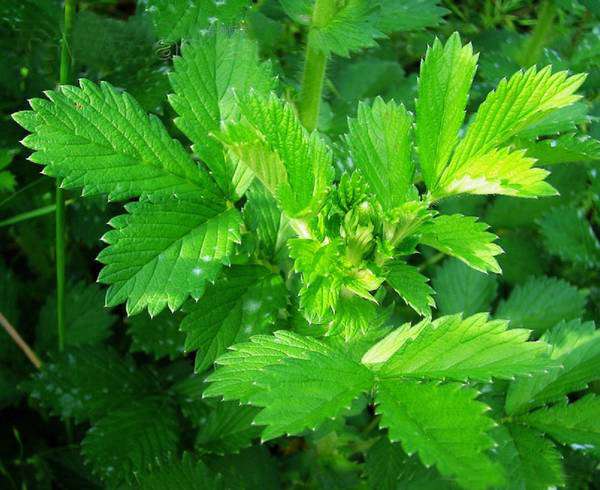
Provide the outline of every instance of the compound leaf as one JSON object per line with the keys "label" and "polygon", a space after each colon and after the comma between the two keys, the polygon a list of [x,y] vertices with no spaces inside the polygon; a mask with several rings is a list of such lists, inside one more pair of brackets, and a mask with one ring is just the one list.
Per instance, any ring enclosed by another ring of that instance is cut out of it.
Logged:
{"label": "compound leaf", "polygon": [[464,120],[468,95],[476,69],[478,55],[473,54],[472,46],[469,44],[463,47],[458,33],[454,33],[444,46],[436,37],[432,46],[428,48],[425,58],[421,64],[416,110],[417,114],[416,139],[418,147],[422,176],[429,190],[433,191],[437,186],[437,182],[451,155],[458,137],[458,132]]}
{"label": "compound leaf", "polygon": [[411,341],[405,342],[380,369],[379,376],[387,378],[409,377],[465,380],[469,379],[486,381],[494,377],[507,379],[515,376],[544,371],[548,366],[548,345],[543,342],[527,342],[530,331],[517,329],[507,329],[507,321],[489,320],[487,314],[482,313],[463,319],[460,315],[444,316],[433,321],[425,320],[415,327],[417,332]]}
{"label": "compound leaf", "polygon": [[362,392],[371,388],[373,378],[371,372],[365,367],[318,340],[279,330],[272,336],[253,336],[248,343],[234,345],[231,352],[223,355],[217,361],[221,366],[206,379],[213,383],[205,392],[205,396],[221,395],[226,399],[236,399],[263,408],[256,418],[254,423],[267,426],[262,433],[263,441],[285,434],[299,434],[306,429],[314,429],[328,418],[334,418]]}
{"label": "compound leaf", "polygon": [[199,301],[187,309],[187,314],[181,325],[181,330],[186,332],[185,351],[199,350],[196,359],[196,372],[202,372],[212,365],[215,359],[223,353],[230,345],[244,341],[253,335],[267,333],[270,326],[274,324],[277,318],[278,310],[286,306],[287,292],[280,276],[272,273],[260,266],[240,265],[231,267],[214,285],[209,286]]}
{"label": "compound leaf", "polygon": [[493,242],[497,237],[493,234],[486,231],[490,226],[482,222],[478,222],[477,218],[458,214],[439,216],[424,224],[420,229],[421,235],[420,242],[461,260],[471,267],[484,272],[491,271],[500,274],[501,270],[494,256],[501,254],[503,250]]}
{"label": "compound leaf", "polygon": [[494,425],[493,420],[484,415],[488,407],[475,399],[479,392],[456,383],[440,384],[432,382],[421,383],[413,381],[383,380],[378,383],[376,396],[377,412],[382,415],[381,425],[388,428],[391,442],[400,441],[405,451],[410,455],[416,452],[425,466],[435,465],[442,475],[455,477],[459,483],[467,488],[482,489],[501,482],[501,474],[499,469],[485,453],[493,446],[493,441],[488,432]]}
{"label": "compound leaf", "polygon": [[104,235],[103,240],[110,245],[98,255],[98,260],[105,265],[99,276],[99,281],[110,285],[107,295],[107,305],[112,306],[126,301],[128,314],[132,315],[147,307],[150,315],[156,315],[167,306],[172,310],[178,309],[189,295],[199,299],[208,281],[214,281],[223,263],[228,263],[236,243],[240,243],[241,214],[234,208],[227,208],[224,203],[204,201],[182,200],[172,198],[161,202],[144,201],[126,205],[128,214],[116,217],[109,223],[115,228]]}
{"label": "compound leaf", "polygon": [[332,153],[316,133],[309,134],[303,127],[290,104],[283,101],[273,94],[268,99],[256,93],[238,95],[240,120],[228,123],[219,135],[220,139],[230,151],[252,170],[261,181],[278,199],[283,210],[292,218],[316,212],[322,203],[332,178]]}
{"label": "compound leaf", "polygon": [[359,103],[357,118],[349,120],[349,133],[346,138],[351,151],[353,163],[365,179],[369,187],[385,211],[389,211],[403,203],[412,184],[414,169],[411,152],[411,139],[412,117],[403,106],[392,101],[387,103],[378,97],[371,106],[364,103]]}
{"label": "compound leaf", "polygon": [[400,261],[395,261],[390,265],[386,280],[403,299],[418,313],[423,316],[431,317],[431,307],[435,307],[435,302],[432,296],[435,292],[428,284],[428,278],[420,273],[417,268]]}
{"label": "compound leaf", "polygon": [[169,101],[179,115],[175,120],[175,124],[193,143],[193,149],[207,165],[220,188],[226,195],[236,199],[242,195],[254,177],[253,172],[225,153],[220,142],[210,136],[219,130],[221,123],[234,115],[236,110],[234,90],[243,93],[253,90],[265,95],[273,88],[274,82],[269,64],[260,62],[257,45],[240,32],[229,35],[221,28],[191,43],[183,43],[181,57],[174,60],[174,70],[170,75],[170,81],[175,93],[169,96]]}
{"label": "compound leaf", "polygon": [[32,99],[30,103],[33,110],[14,113],[13,118],[26,129],[32,133],[23,140],[23,144],[35,152],[29,157],[33,162],[45,165],[44,173],[59,178],[65,188],[83,188],[84,195],[108,194],[109,199],[121,200],[148,194],[159,197],[194,195],[214,196],[218,190],[207,174],[203,172],[185,151],[180,143],[169,136],[161,121],[155,116],[146,114],[136,101],[126,93],[122,93],[106,82],[97,85],[87,80],[80,80],[80,87],[63,85],[56,91],[46,91],[47,99]]}

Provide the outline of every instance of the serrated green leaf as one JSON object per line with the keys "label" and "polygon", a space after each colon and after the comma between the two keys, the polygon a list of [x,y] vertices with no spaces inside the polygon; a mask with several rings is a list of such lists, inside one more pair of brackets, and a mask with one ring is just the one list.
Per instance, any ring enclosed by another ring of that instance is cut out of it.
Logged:
{"label": "serrated green leaf", "polygon": [[204,0],[148,0],[146,7],[146,11],[153,23],[158,36],[165,41],[176,42],[183,38],[193,38],[207,31],[216,21],[230,26],[241,20],[246,9],[252,3],[247,0],[228,0],[224,1]]}
{"label": "serrated green leaf", "polygon": [[265,96],[275,86],[269,63],[260,63],[257,45],[240,32],[228,34],[223,29],[217,29],[195,41],[183,45],[180,58],[174,60],[174,70],[169,77],[175,93],[169,96],[169,101],[179,115],[175,120],[175,124],[193,143],[193,149],[208,166],[217,183],[225,195],[237,199],[241,197],[254,178],[253,172],[238,161],[225,154],[221,144],[210,135],[218,131],[222,122],[232,117],[236,111],[235,90],[243,94],[252,89]]}
{"label": "serrated green leaf", "polygon": [[471,267],[484,272],[490,271],[500,273],[500,268],[494,256],[501,254],[502,250],[497,244],[493,243],[497,237],[493,234],[486,231],[490,226],[482,222],[478,222],[477,218],[456,214],[439,216],[424,224],[419,231],[421,235],[420,242],[461,260]]}
{"label": "serrated green leaf", "polygon": [[400,261],[396,261],[390,264],[386,280],[403,299],[418,313],[423,316],[431,317],[431,307],[435,307],[436,303],[433,298],[434,291],[428,284],[428,278],[420,273],[417,268]]}
{"label": "serrated green leaf", "polygon": [[543,490],[564,485],[565,477],[562,465],[562,456],[551,442],[540,434],[527,428],[514,425],[498,426],[493,431],[493,435],[498,446],[495,450],[496,458],[502,465],[506,472],[507,489],[512,490],[522,489],[533,490]]}
{"label": "serrated green leaf", "polygon": [[157,360],[167,357],[172,360],[182,357],[184,350],[184,343],[185,337],[183,333],[179,331],[179,317],[164,311],[154,318],[152,318],[144,312],[134,316],[128,320],[129,325],[127,331],[133,340],[130,349],[131,352],[143,352],[152,356]]}
{"label": "serrated green leaf", "polygon": [[551,254],[559,256],[562,260],[590,267],[600,264],[600,243],[584,213],[573,206],[554,207],[542,217],[539,224],[546,248]]}
{"label": "serrated green leaf", "polygon": [[467,316],[484,311],[488,311],[497,291],[497,281],[496,276],[482,273],[473,269],[456,259],[447,259],[437,270],[436,274],[432,281],[436,296],[437,310],[444,315],[462,313]]}
{"label": "serrated green leaf", "polygon": [[293,231],[289,225],[289,221],[279,208],[275,199],[264,186],[259,181],[255,181],[253,185],[249,188],[246,194],[247,200],[243,210],[244,221],[247,227],[256,234],[259,241],[268,257],[274,257],[282,247],[286,240],[293,235]]}
{"label": "serrated green leaf", "polygon": [[256,93],[238,95],[238,101],[241,118],[236,122],[228,123],[218,137],[233,154],[249,167],[278,200],[283,210],[291,217],[298,217],[318,211],[332,178],[332,153],[316,133],[310,134],[304,129],[291,106],[274,95],[265,98]]}
{"label": "serrated green leaf", "polygon": [[519,138],[533,139],[542,136],[568,132],[576,131],[578,125],[585,122],[589,119],[587,115],[588,111],[588,105],[584,102],[578,102],[568,106],[555,110],[537,122],[529,126],[518,133]]}
{"label": "serrated green leaf", "polygon": [[506,411],[510,414],[517,414],[542,405],[546,403],[563,400],[566,394],[585,389],[589,383],[600,377],[600,336],[593,322],[582,323],[579,319],[568,322],[562,322],[544,334],[542,339],[552,346],[551,356],[552,360],[560,363],[559,367],[550,368],[546,374],[516,379],[509,387],[506,399]]}
{"label": "serrated green leaf", "polygon": [[495,317],[510,320],[511,327],[532,329],[538,336],[562,320],[570,320],[581,316],[586,303],[586,295],[562,279],[543,277],[529,279],[525,284],[515,286],[508,298],[500,303],[496,312]]}
{"label": "serrated green leaf", "polygon": [[45,363],[42,368],[24,387],[34,402],[47,409],[53,414],[65,418],[72,418],[77,421],[96,420],[115,409],[126,404],[137,397],[150,393],[155,387],[153,380],[145,371],[137,370],[131,359],[119,357],[115,351],[106,347],[96,346],[70,350],[61,354],[54,360]]}
{"label": "serrated green leaf", "polygon": [[131,487],[141,490],[194,490],[198,489],[215,490],[220,490],[224,488],[221,479],[215,475],[203,462],[193,460],[191,456],[186,453],[181,460],[175,460],[160,464],[150,471],[144,471],[135,476],[138,482]]}
{"label": "serrated green leaf", "polygon": [[564,71],[552,74],[550,66],[539,70],[534,66],[526,71],[519,71],[508,80],[503,79],[495,90],[489,94],[479,108],[473,122],[469,127],[464,138],[458,145],[447,170],[450,175],[474,158],[487,154],[524,128],[539,121],[554,110],[570,105],[579,100],[580,96],[573,95],[585,79],[585,75],[570,76]]}
{"label": "serrated green leaf", "polygon": [[357,118],[349,121],[349,133],[346,137],[346,141],[350,148],[353,162],[355,166],[365,178],[370,189],[385,211],[389,211],[406,201],[408,193],[412,186],[414,170],[411,143],[412,117],[402,105],[398,105],[392,101],[386,104],[379,96],[370,107],[364,103],[359,104]]}
{"label": "serrated green leaf", "polygon": [[507,321],[489,320],[487,314],[477,314],[462,320],[461,315],[445,316],[433,321],[425,320],[415,327],[417,333],[411,340],[404,343],[385,363],[378,372],[381,378],[413,377],[464,380],[469,379],[487,381],[493,377],[507,379],[520,375],[543,372],[549,367],[548,346],[545,342],[528,342],[529,331],[525,330],[507,329]]}
{"label": "serrated green leaf", "polygon": [[411,31],[439,25],[443,16],[447,14],[448,10],[439,6],[439,0],[404,0],[400,2],[396,0],[379,0],[380,9],[377,23],[377,27],[386,33]]}
{"label": "serrated green leaf", "polygon": [[551,436],[562,444],[590,445],[596,448],[600,447],[600,426],[598,422],[600,418],[600,398],[593,394],[589,394],[573,403],[560,403],[549,408],[544,408],[520,416],[518,420]]}
{"label": "serrated green leaf", "polygon": [[236,399],[263,408],[256,418],[255,423],[266,426],[262,433],[263,441],[285,434],[298,434],[307,429],[314,429],[328,418],[334,418],[362,392],[368,390],[372,383],[372,375],[368,369],[318,340],[279,330],[272,336],[253,336],[249,343],[233,345],[232,352],[223,355],[216,362],[222,366],[206,379],[213,384],[205,391],[205,396],[222,396],[225,400]]}
{"label": "serrated green leaf", "polygon": [[188,201],[172,198],[161,202],[144,201],[126,205],[128,214],[115,217],[110,224],[115,228],[104,235],[103,240],[110,245],[98,255],[98,260],[105,265],[99,276],[99,281],[110,285],[106,302],[110,307],[125,301],[128,313],[132,315],[147,307],[150,315],[156,315],[167,306],[172,310],[178,309],[189,296],[200,298],[208,281],[214,281],[224,263],[228,263],[236,245],[240,240],[241,214],[234,208],[227,208],[224,203],[204,201]]}
{"label": "serrated green leaf", "polygon": [[331,2],[325,7],[316,12],[312,22],[309,34],[309,42],[317,49],[325,53],[332,53],[342,56],[348,57],[351,53],[364,48],[376,46],[376,39],[385,36],[377,28],[378,15],[377,10],[378,6],[371,3],[366,0],[346,0],[342,2]]}
{"label": "serrated green leaf", "polygon": [[540,164],[545,165],[600,160],[600,141],[589,137],[588,135],[580,136],[573,134],[566,134],[556,138],[527,142],[520,142],[520,144],[526,151],[526,156],[537,159]]}
{"label": "serrated green leaf", "polygon": [[181,144],[169,136],[160,120],[155,116],[148,116],[130,95],[120,92],[105,81],[98,85],[86,80],[80,80],[80,87],[62,85],[59,90],[46,92],[48,99],[32,99],[30,103],[33,111],[18,112],[12,116],[19,124],[32,133],[23,140],[23,144],[35,152],[29,157],[34,162],[46,165],[43,173],[59,178],[65,188],[83,188],[84,195],[108,194],[109,199],[122,200],[147,194],[163,197],[174,195],[183,196],[188,195],[214,197],[218,191],[207,174],[203,172],[184,150]]}
{"label": "serrated green leaf", "polygon": [[421,170],[425,183],[430,191],[435,190],[440,176],[448,162],[458,137],[458,132],[464,120],[468,95],[476,69],[478,55],[474,55],[471,44],[462,47],[459,34],[455,32],[444,46],[436,37],[432,46],[428,48],[425,58],[421,64],[418,94],[416,105],[417,118],[416,137],[419,153]]}
{"label": "serrated green leaf", "polygon": [[273,326],[277,318],[278,310],[286,306],[287,293],[281,277],[270,272],[262,266],[241,265],[233,267],[220,277],[218,282],[209,287],[198,302],[186,309],[187,314],[181,325],[181,330],[186,332],[185,351],[199,350],[196,359],[196,372],[202,372],[212,365],[215,359],[223,353],[230,345],[247,340],[251,335],[269,333],[269,327]]}
{"label": "serrated green leaf", "polygon": [[252,423],[259,411],[256,407],[241,406],[234,402],[221,402],[214,405],[206,418],[205,423],[202,423],[195,444],[198,451],[216,454],[223,454],[236,453],[252,444],[252,440],[259,437],[261,428]]}
{"label": "serrated green leaf", "polygon": [[88,431],[81,444],[83,456],[94,472],[111,487],[116,487],[123,483],[132,481],[134,472],[144,471],[161,461],[169,459],[176,451],[179,436],[176,413],[172,405],[156,398],[148,398],[139,400],[132,400],[128,404],[110,412],[94,424]]}
{"label": "serrated green leaf", "polygon": [[447,170],[441,177],[438,185],[439,191],[435,194],[439,197],[461,193],[480,194],[501,194],[516,197],[530,198],[557,195],[557,190],[543,180],[550,174],[547,170],[533,166],[536,160],[527,156],[525,150],[512,151],[506,147],[499,149],[492,149],[488,153],[470,158],[467,163],[451,172]]}
{"label": "serrated green leaf", "polygon": [[498,467],[486,456],[486,451],[492,447],[494,440],[487,434],[494,425],[493,420],[484,415],[488,407],[475,399],[479,392],[456,383],[442,384],[427,382],[385,380],[379,382],[376,398],[377,412],[382,415],[381,425],[388,428],[390,439],[394,441],[400,441],[405,451],[410,455],[416,452],[425,466],[436,465],[441,474],[455,477],[458,483],[469,489],[482,489],[501,483],[501,474]]}

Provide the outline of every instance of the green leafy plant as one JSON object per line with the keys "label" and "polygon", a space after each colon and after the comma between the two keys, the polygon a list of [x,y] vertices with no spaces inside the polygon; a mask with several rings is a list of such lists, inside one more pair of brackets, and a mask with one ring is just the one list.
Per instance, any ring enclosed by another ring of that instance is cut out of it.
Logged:
{"label": "green leafy plant", "polygon": [[[583,37],[590,17],[545,1],[529,35],[513,33],[535,9],[527,2],[483,2],[477,7],[437,1],[287,0],[258,2],[148,1],[127,19],[103,16],[115,8],[84,3],[76,18],[72,1],[66,6],[60,81],[75,71],[83,75],[76,85],[62,84],[12,114],[27,151],[16,152],[10,139],[0,145],[0,194],[29,178],[15,163],[26,156],[57,182],[58,200],[52,203],[53,186],[29,193],[27,186],[2,201],[17,213],[0,224],[11,232],[3,250],[19,250],[17,258],[0,262],[0,323],[13,339],[0,338],[0,405],[18,405],[24,392],[35,421],[65,423],[50,451],[23,446],[19,424],[8,437],[21,454],[0,460],[0,474],[16,488],[15,473],[24,481],[77,488],[378,488],[590,488],[598,477],[600,338],[596,329],[599,255],[596,169],[587,163],[600,158],[598,135],[592,129],[596,85],[581,72],[592,71],[596,59],[579,47],[553,69],[547,50],[554,25]],[[498,33],[517,36],[521,55],[502,43],[478,55],[476,48]],[[49,76],[27,58],[22,61],[35,88]],[[38,0],[5,17],[18,26]],[[56,211],[58,236],[52,247],[54,228],[40,218]],[[36,369],[31,376],[15,344],[26,352]],[[30,322],[34,328],[24,340],[14,327]],[[48,2],[47,9],[58,19],[60,7]],[[499,66],[491,65],[489,53],[498,54]],[[438,28],[439,38],[428,34],[423,28]],[[461,41],[460,28],[474,44]],[[24,263],[32,272],[17,274]]]}

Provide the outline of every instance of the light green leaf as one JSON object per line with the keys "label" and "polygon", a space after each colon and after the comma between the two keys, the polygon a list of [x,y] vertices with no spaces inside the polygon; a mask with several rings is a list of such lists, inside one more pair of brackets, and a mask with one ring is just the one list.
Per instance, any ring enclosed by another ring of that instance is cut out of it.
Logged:
{"label": "light green leaf", "polygon": [[207,281],[214,281],[223,263],[227,264],[236,244],[240,242],[241,215],[237,210],[216,202],[171,199],[160,202],[143,201],[126,205],[128,214],[116,217],[109,223],[115,228],[104,235],[103,240],[110,245],[98,255],[98,260],[105,265],[99,276],[99,281],[110,285],[107,295],[107,305],[112,306],[126,301],[127,310],[130,316],[147,307],[150,315],[156,315],[167,306],[172,310],[179,308],[188,297],[199,298],[203,292]]}
{"label": "light green leaf", "polygon": [[465,136],[458,145],[446,172],[451,175],[465,165],[469,165],[471,159],[487,154],[526,127],[540,121],[554,110],[568,106],[581,98],[573,93],[579,88],[585,79],[585,75],[568,76],[567,72],[563,71],[552,74],[550,66],[538,71],[534,65],[525,72],[519,71],[508,80],[503,79],[495,90],[489,94],[479,108],[473,122],[469,127]]}
{"label": "light green leaf", "polygon": [[164,311],[153,319],[143,312],[127,320],[129,325],[127,331],[132,339],[130,350],[132,352],[143,352],[152,356],[157,360],[167,357],[171,360],[183,357],[185,336],[179,329],[180,316],[174,315],[170,312]]}
{"label": "light green leaf", "polygon": [[297,217],[316,212],[322,203],[332,178],[332,153],[316,133],[308,134],[301,124],[291,106],[274,95],[265,98],[256,93],[239,95],[238,100],[241,117],[238,121],[228,123],[219,135],[220,139],[230,151],[252,170],[261,181],[278,199],[284,211],[291,217]]}
{"label": "light green leaf", "polygon": [[185,351],[198,350],[195,367],[197,372],[202,372],[212,365],[215,359],[223,353],[230,345],[247,340],[251,335],[269,333],[269,329],[276,321],[279,309],[286,307],[287,292],[280,276],[272,273],[260,266],[241,265],[232,267],[213,285],[209,286],[199,301],[186,309],[187,314],[181,325],[181,330],[186,332]]}
{"label": "light green leaf", "polygon": [[512,151],[507,148],[489,150],[486,154],[471,157],[465,164],[451,172],[446,172],[441,176],[436,193],[437,198],[445,196],[462,193],[466,193],[483,195],[488,194],[501,194],[516,197],[531,198],[541,196],[552,196],[559,193],[551,185],[543,180],[550,174],[547,170],[533,166],[535,159],[525,156],[525,150]]}
{"label": "light green leaf", "polygon": [[217,21],[223,24],[232,25],[238,22],[243,16],[246,9],[250,4],[249,0],[228,0],[224,1],[206,0],[149,0],[145,9],[153,22],[157,35],[162,39],[169,42],[176,42],[183,38],[193,38],[205,32]]}
{"label": "light green leaf", "polygon": [[205,391],[205,396],[221,396],[225,399],[235,399],[264,408],[256,418],[255,423],[266,426],[262,434],[263,441],[285,434],[300,434],[306,429],[314,429],[328,418],[334,418],[362,392],[371,388],[373,376],[368,369],[318,340],[279,330],[272,336],[253,336],[248,343],[234,345],[230,353],[225,354],[216,361],[221,366],[206,379],[213,384]]}
{"label": "light green leaf", "polygon": [[254,183],[248,190],[246,194],[247,200],[243,210],[243,215],[245,223],[248,229],[255,233],[259,241],[268,257],[274,257],[282,248],[287,239],[293,237],[293,231],[289,225],[289,221],[279,208],[275,199],[264,186],[258,181],[254,181]]}
{"label": "light green leaf", "polygon": [[177,451],[178,435],[178,424],[177,415],[172,405],[156,398],[146,398],[139,400],[132,400],[126,405],[112,411],[95,423],[88,431],[81,444],[81,450],[85,460],[91,467],[93,472],[106,482],[107,486],[115,488],[133,479],[134,473],[147,470],[160,461],[164,461]]}
{"label": "light green leaf", "polygon": [[406,377],[488,381],[493,377],[507,379],[520,375],[543,372],[549,367],[549,346],[543,342],[528,342],[529,330],[507,329],[507,321],[489,320],[487,314],[477,314],[462,320],[461,315],[445,316],[432,321],[426,320],[414,327],[417,332],[411,341],[405,342],[380,369],[379,374],[382,378],[391,378]]}
{"label": "light green leaf", "polygon": [[436,294],[436,300],[438,311],[444,315],[462,313],[467,316],[480,312],[488,311],[497,291],[497,281],[496,276],[482,273],[471,268],[457,259],[447,259],[438,269],[433,281],[433,288]]}
{"label": "light green leaf", "polygon": [[175,120],[175,124],[193,143],[193,149],[207,165],[223,193],[237,200],[242,195],[254,177],[253,172],[225,153],[221,144],[210,135],[218,131],[222,122],[232,117],[236,111],[236,103],[233,90],[243,93],[254,90],[265,96],[275,86],[269,63],[260,63],[257,45],[239,31],[230,35],[221,29],[217,29],[191,43],[183,43],[181,57],[174,60],[174,69],[169,78],[175,93],[169,96],[169,101],[179,115]]}
{"label": "light green leaf", "polygon": [[32,99],[30,103],[33,110],[18,112],[12,116],[19,124],[32,133],[23,140],[23,144],[35,152],[29,157],[33,162],[46,165],[44,172],[61,180],[64,188],[83,188],[84,195],[108,194],[109,199],[122,200],[147,194],[158,197],[177,196],[201,196],[214,197],[218,190],[207,174],[203,172],[184,150],[181,144],[169,136],[162,123],[156,116],[148,115],[130,95],[118,91],[108,83],[102,82],[99,86],[87,80],[80,80],[80,87],[62,86],[56,91],[46,91],[47,99]]}
{"label": "light green leaf", "polygon": [[389,271],[386,280],[403,299],[418,313],[423,316],[431,317],[431,307],[435,307],[435,302],[432,296],[435,292],[428,284],[428,278],[420,273],[417,268],[400,261],[396,261],[389,265]]}
{"label": "light green leaf", "polygon": [[489,226],[482,222],[478,222],[477,218],[457,214],[453,215],[445,215],[437,217],[422,226],[419,231],[422,233],[420,242],[461,260],[471,267],[484,272],[490,271],[500,273],[500,267],[494,257],[502,253],[502,249],[493,242],[497,237],[493,234],[486,231]]}
{"label": "light green leaf", "polygon": [[546,248],[551,254],[559,256],[562,260],[590,267],[600,264],[600,243],[584,213],[573,206],[556,207],[547,212],[539,222],[540,228]]}
{"label": "light green leaf", "polygon": [[568,322],[562,322],[544,334],[542,339],[552,346],[551,359],[559,363],[559,367],[549,368],[548,373],[518,379],[509,386],[506,401],[506,411],[510,414],[522,413],[529,409],[543,405],[549,402],[560,401],[569,393],[585,389],[590,382],[600,378],[600,333],[596,330],[593,322],[582,323],[578,319]]}
{"label": "light green leaf", "polygon": [[448,162],[458,138],[458,132],[464,120],[468,95],[476,69],[478,55],[473,54],[472,46],[469,44],[463,47],[458,33],[454,33],[445,46],[436,38],[432,46],[428,48],[425,58],[421,64],[418,94],[416,105],[417,119],[416,136],[423,178],[430,191],[436,190],[440,175]]}
{"label": "light green leaf", "polygon": [[598,449],[600,445],[600,426],[598,422],[600,418],[600,398],[593,394],[589,394],[573,403],[561,403],[548,408],[544,408],[521,416],[518,420],[551,436],[562,444],[590,445]]}
{"label": "light green leaf", "polygon": [[410,455],[416,452],[425,466],[436,465],[442,475],[453,476],[463,487],[471,489],[483,489],[501,483],[501,472],[485,453],[493,446],[493,439],[487,434],[494,425],[493,420],[484,415],[489,407],[475,400],[479,392],[456,383],[440,384],[432,382],[385,380],[379,382],[376,398],[377,412],[382,415],[381,425],[388,428],[391,442],[400,441],[405,451]]}
{"label": "light green leaf", "polygon": [[234,402],[218,402],[212,406],[204,423],[200,423],[200,429],[195,444],[198,451],[215,454],[223,454],[236,453],[252,444],[252,440],[259,437],[261,429],[252,423],[259,411],[256,407],[241,406]]}
{"label": "light green leaf", "polygon": [[564,471],[562,467],[562,456],[551,441],[545,438],[540,434],[528,428],[509,424],[496,427],[492,432],[498,446],[495,450],[497,459],[505,469],[507,487],[501,487],[510,490],[546,490],[564,485],[565,479]]}
{"label": "light green leaf", "polygon": [[543,277],[532,278],[525,283],[514,288],[508,298],[500,303],[496,312],[495,317],[509,320],[512,328],[525,328],[533,330],[538,336],[562,320],[570,320],[581,316],[586,303],[586,295],[562,279]]}
{"label": "light green leaf", "polygon": [[411,140],[412,117],[402,105],[398,105],[392,101],[386,104],[379,96],[370,107],[364,103],[359,104],[357,118],[349,121],[349,134],[345,137],[351,151],[353,163],[365,178],[369,187],[385,211],[389,211],[406,201],[408,192],[412,187],[414,165],[412,161]]}

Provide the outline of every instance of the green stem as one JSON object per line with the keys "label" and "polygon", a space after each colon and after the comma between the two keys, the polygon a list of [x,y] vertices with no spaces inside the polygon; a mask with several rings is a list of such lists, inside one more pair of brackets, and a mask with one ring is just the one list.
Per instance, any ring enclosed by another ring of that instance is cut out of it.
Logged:
{"label": "green stem", "polygon": [[[0,222],[0,228],[5,227],[52,213],[56,211],[56,204],[52,204],[50,205],[44,206],[34,210],[15,215]],[[76,200],[70,199],[64,202],[65,207],[71,204]]]}
{"label": "green stem", "polygon": [[529,67],[539,62],[543,50],[547,43],[550,34],[553,27],[556,14],[556,8],[552,2],[547,0],[542,3],[537,21],[530,38],[524,46],[523,54],[521,58],[521,62],[524,67]]}
{"label": "green stem", "polygon": [[[66,268],[66,248],[65,244],[66,240],[65,227],[65,200],[64,193],[57,180],[56,192],[55,229],[56,261],[57,316],[58,340],[58,346],[60,351],[64,351],[65,339],[65,311],[66,303],[65,298]],[[60,77],[59,84],[69,84],[72,80],[72,73],[71,38],[75,17],[77,0],[65,0],[64,13],[64,22],[61,45]]]}
{"label": "green stem", "polygon": [[336,7],[335,0],[316,0],[313,12],[310,30],[309,32],[298,107],[300,118],[302,123],[308,131],[316,130],[320,110],[322,94],[327,63],[328,59],[328,55],[316,46],[315,38],[312,34],[312,31],[321,27],[326,24],[335,12]]}

